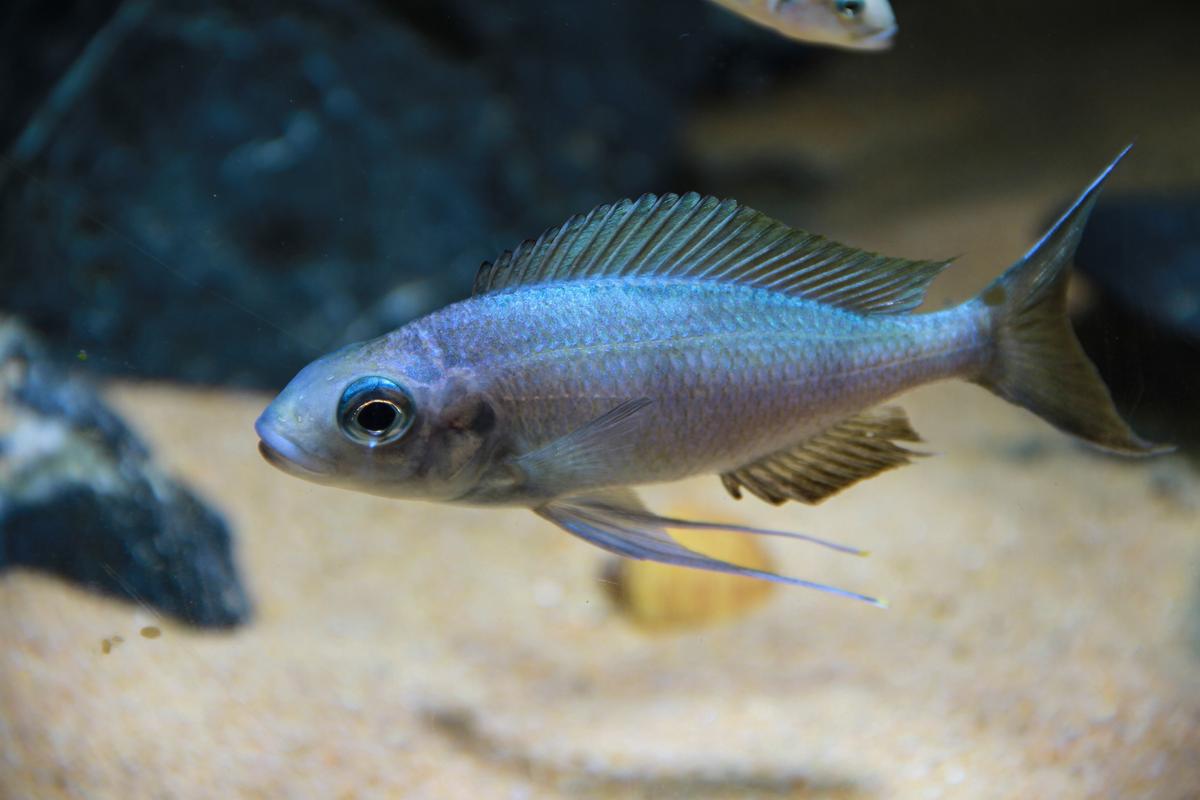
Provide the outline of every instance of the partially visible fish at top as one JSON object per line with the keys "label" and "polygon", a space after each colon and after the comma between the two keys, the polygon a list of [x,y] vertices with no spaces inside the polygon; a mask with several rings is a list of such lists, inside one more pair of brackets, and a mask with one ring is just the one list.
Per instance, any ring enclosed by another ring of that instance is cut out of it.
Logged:
{"label": "partially visible fish at top", "polygon": [[810,43],[857,50],[884,50],[890,48],[898,28],[889,0],[712,0],[716,3],[756,23],[774,30],[786,37]]}
{"label": "partially visible fish at top", "polygon": [[949,262],[905,260],[862,251],[787,226],[736,202],[692,194],[641,197],[595,208],[480,268],[473,296],[373,340],[345,347],[305,367],[257,419],[261,453],[270,463],[300,478],[380,495],[446,503],[527,507],[568,532],[619,555],[809,586],[881,605],[883,601],[839,588],[726,563],[691,550],[672,537],[668,529],[718,529],[801,538],[853,553],[857,550],[799,534],[661,517],[643,507],[631,486],[715,473],[734,498],[748,492],[774,505],[790,500],[814,504],[865,478],[911,462],[918,436],[901,409],[878,405],[913,387],[950,377],[975,382],[1092,446],[1135,456],[1165,450],[1141,438],[1120,418],[1099,375],[1078,344],[1066,315],[1067,267],[1112,162],[1038,244],[975,298],[947,310],[913,315],[929,284]]}

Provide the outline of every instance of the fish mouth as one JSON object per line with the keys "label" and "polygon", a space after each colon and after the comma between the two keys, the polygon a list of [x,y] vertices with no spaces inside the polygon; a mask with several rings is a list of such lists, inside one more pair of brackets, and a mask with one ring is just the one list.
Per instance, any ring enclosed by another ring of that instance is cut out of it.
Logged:
{"label": "fish mouth", "polygon": [[282,468],[290,464],[288,460],[264,441],[260,440],[257,445],[259,453],[265,461],[278,468]]}
{"label": "fish mouth", "polygon": [[892,46],[894,38],[898,32],[898,24],[892,24],[887,28],[853,41],[853,46],[858,49],[869,50],[883,50],[888,49]]}
{"label": "fish mouth", "polygon": [[302,478],[313,480],[323,478],[325,473],[313,467],[317,466],[313,457],[289,439],[275,431],[265,419],[266,414],[255,422],[255,430],[259,437],[258,450],[265,461],[283,472]]}

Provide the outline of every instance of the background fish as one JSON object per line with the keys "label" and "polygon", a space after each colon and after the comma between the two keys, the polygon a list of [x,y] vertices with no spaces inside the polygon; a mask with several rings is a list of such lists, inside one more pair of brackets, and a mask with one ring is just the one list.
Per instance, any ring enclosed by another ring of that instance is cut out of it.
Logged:
{"label": "background fish", "polygon": [[806,538],[796,534],[658,517],[644,508],[628,486],[715,472],[735,498],[748,492],[769,502],[817,502],[858,481],[910,462],[914,453],[903,445],[920,439],[900,408],[871,409],[907,389],[947,377],[973,381],[1092,445],[1118,453],[1145,454],[1161,449],[1137,436],[1119,417],[1100,378],[1081,350],[1064,313],[1068,262],[1113,162],[1036,246],[976,298],[946,311],[911,316],[945,262],[904,260],[868,253],[784,225],[742,205],[694,194],[654,196],[599,207],[482,267],[472,296],[374,340],[349,346],[311,364],[299,373],[256,422],[261,452],[271,463],[301,478],[382,495],[448,502],[526,506],[573,534],[620,555],[759,577],[822,589],[879,604],[874,598],[705,557],[674,540],[666,529],[713,528]]}
{"label": "background fish", "polygon": [[712,0],[718,4],[754,22],[774,30],[787,37],[811,43],[861,50],[881,50],[890,48],[898,28],[892,8],[887,0]]}

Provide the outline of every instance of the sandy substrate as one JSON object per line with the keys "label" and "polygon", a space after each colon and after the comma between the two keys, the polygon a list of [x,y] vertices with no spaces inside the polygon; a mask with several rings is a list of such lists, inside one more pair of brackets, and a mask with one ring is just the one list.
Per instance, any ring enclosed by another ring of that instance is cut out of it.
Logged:
{"label": "sandy substrate", "polygon": [[[602,555],[526,513],[459,510],[376,499],[300,483],[260,462],[249,427],[265,398],[122,386],[112,396],[171,466],[229,511],[258,609],[255,623],[233,634],[200,634],[157,619],[134,604],[99,598],[38,574],[12,573],[0,580],[1,793],[8,797],[938,797],[1186,797],[1200,795],[1200,509],[1200,479],[1178,459],[1133,464],[1099,458],[973,387],[947,385],[920,391],[904,402],[937,457],[873,480],[816,509],[733,502],[710,477],[651,492],[654,506],[829,535],[873,550],[865,561],[790,543],[771,547],[782,570],[890,596],[888,612],[803,590],[779,590],[762,609],[737,622],[673,635],[644,635],[612,611],[599,578]],[[125,641],[103,655],[100,640],[117,634]],[[138,635],[150,623],[164,631],[156,640]]]}

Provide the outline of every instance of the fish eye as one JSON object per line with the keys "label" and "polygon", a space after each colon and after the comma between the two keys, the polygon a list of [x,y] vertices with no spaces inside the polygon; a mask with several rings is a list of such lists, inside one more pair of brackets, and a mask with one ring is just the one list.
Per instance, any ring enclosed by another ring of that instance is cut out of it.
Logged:
{"label": "fish eye", "polygon": [[865,0],[836,0],[835,4],[835,9],[838,14],[846,19],[852,20],[855,19],[864,12],[866,5]]}
{"label": "fish eye", "polygon": [[391,443],[403,437],[411,427],[414,420],[414,403],[410,394],[396,382],[379,376],[367,376],[356,380],[344,390],[338,407],[338,420],[343,433],[354,442],[372,447]]}

